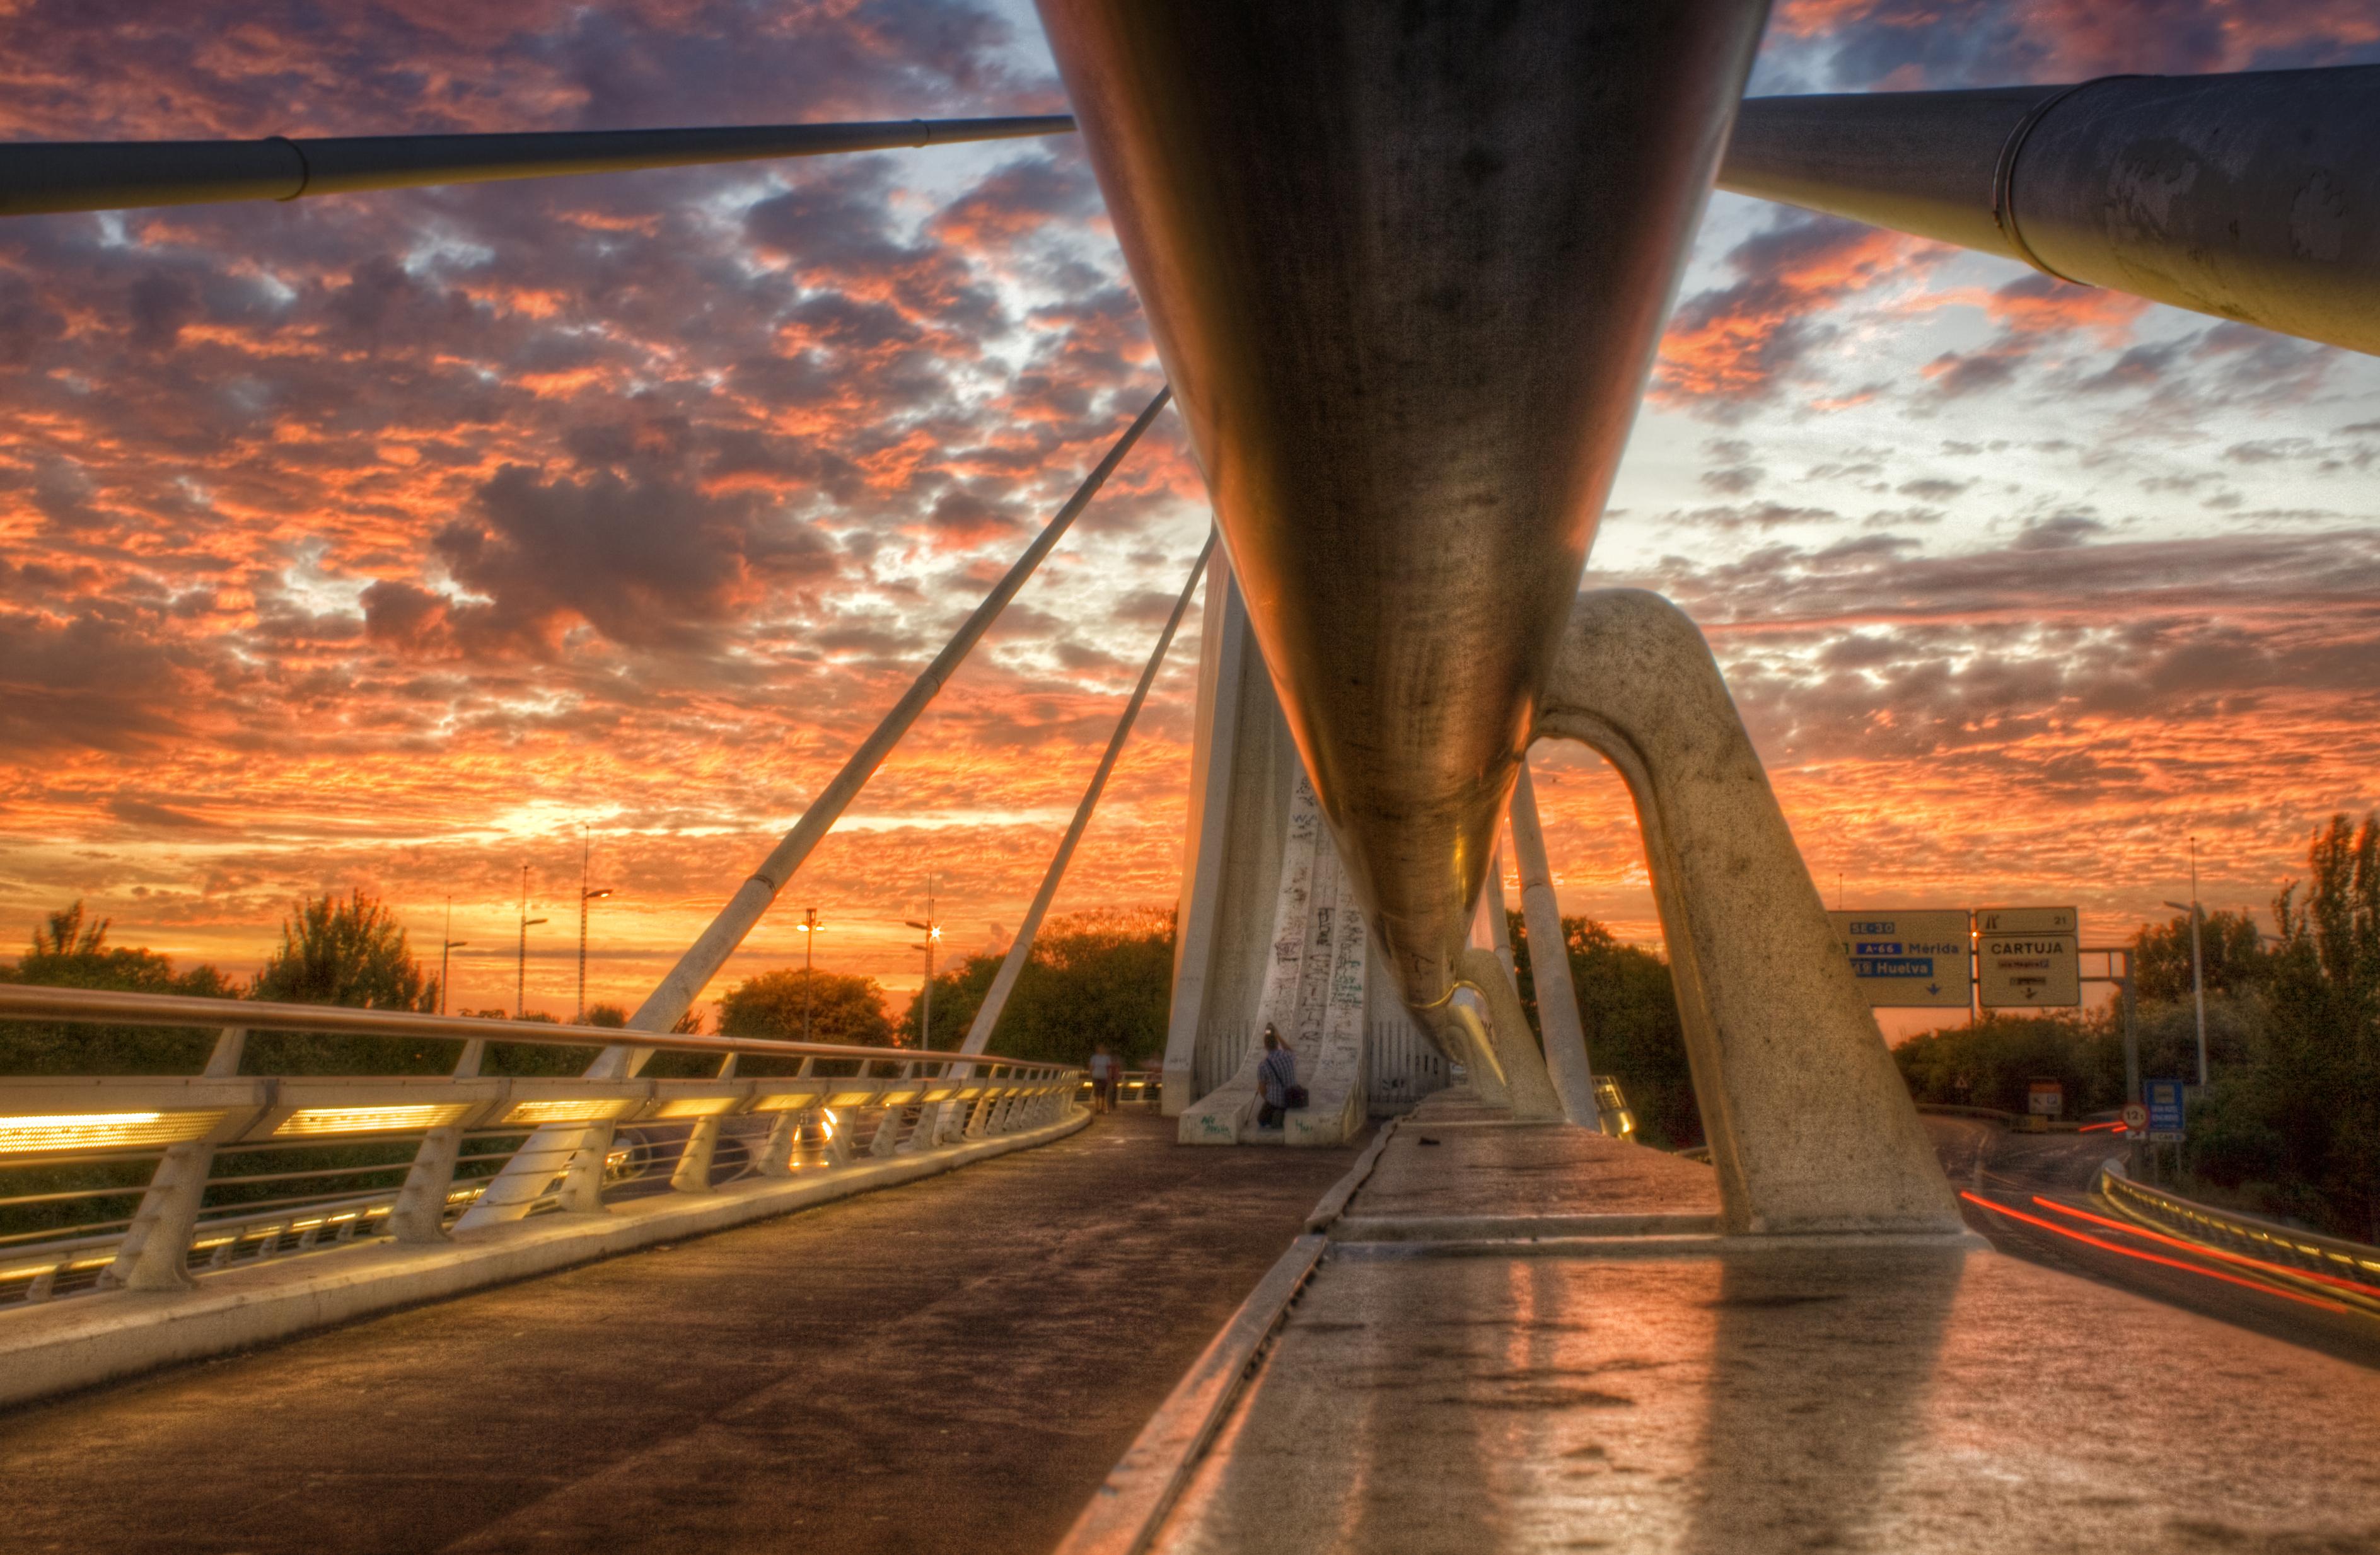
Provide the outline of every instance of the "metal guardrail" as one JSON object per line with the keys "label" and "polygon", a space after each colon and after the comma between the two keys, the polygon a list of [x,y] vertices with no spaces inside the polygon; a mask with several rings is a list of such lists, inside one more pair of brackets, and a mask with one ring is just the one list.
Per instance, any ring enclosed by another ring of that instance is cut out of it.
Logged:
{"label": "metal guardrail", "polygon": [[2243,1213],[2205,1205],[2131,1179],[2110,1165],[2103,1166],[2097,1184],[2101,1192],[2128,1213],[2174,1233],[2316,1274],[2350,1279],[2368,1286],[2380,1272],[2380,1247],[2307,1232]]}
{"label": "metal guardrail", "polygon": [[[924,1152],[1042,1125],[1072,1108],[1081,1072],[1068,1065],[896,1049],[672,1034],[341,1008],[0,985],[0,1019],[221,1030],[204,1073],[192,1076],[0,1076],[0,1306],[38,1303],[92,1290],[180,1288],[214,1270],[364,1239],[436,1242],[516,1157],[536,1175],[540,1139],[567,1124],[530,1208],[603,1213],[606,1197],[665,1191],[700,1193],[738,1178],[832,1171],[856,1159]],[[463,1059],[451,1075],[249,1075],[238,1072],[249,1031],[463,1041]],[[478,1073],[489,1045],[578,1048],[623,1043],[718,1057],[715,1075],[690,1079],[501,1077]],[[737,1077],[738,1060],[793,1060],[790,1075]]]}

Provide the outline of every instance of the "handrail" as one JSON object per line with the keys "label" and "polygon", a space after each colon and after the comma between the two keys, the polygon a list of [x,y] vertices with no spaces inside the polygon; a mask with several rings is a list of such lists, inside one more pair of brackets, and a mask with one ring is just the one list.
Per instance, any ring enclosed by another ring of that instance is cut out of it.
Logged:
{"label": "handrail", "polygon": [[[209,1027],[353,1036],[424,1038],[570,1047],[601,1046],[621,1040],[620,1028],[320,1005],[11,984],[0,985],[0,1018],[178,1027]],[[720,1055],[843,1059],[899,1063],[1003,1066],[1024,1073],[1056,1075],[1075,1066],[1046,1062],[916,1049],[786,1041],[771,1039],[639,1032],[634,1038],[639,1046]]]}

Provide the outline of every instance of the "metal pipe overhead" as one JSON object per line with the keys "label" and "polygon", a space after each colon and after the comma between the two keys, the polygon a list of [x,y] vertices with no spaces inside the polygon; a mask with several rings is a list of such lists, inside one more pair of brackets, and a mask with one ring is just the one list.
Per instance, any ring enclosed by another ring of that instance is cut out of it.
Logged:
{"label": "metal pipe overhead", "polygon": [[1408,1002],[1426,1009],[1447,999],[1505,801],[1764,16],[1762,0],[1511,0],[1503,5],[1253,0],[1040,0],[1039,9],[1113,221],[1208,480],[1231,564],[1305,764]]}
{"label": "metal pipe overhead", "polygon": [[1010,947],[966,1033],[960,1051],[968,1054],[983,1053],[1030,954],[1041,925],[1191,601],[1213,550],[1214,539],[1210,531],[1110,739],[1109,743]]}
{"label": "metal pipe overhead", "polygon": [[2380,353],[2380,66],[2172,78],[2116,76],[2072,85],[1931,92],[1764,98],[1743,103],[1718,176],[1718,187],[2019,260],[2054,275],[2367,353]]}
{"label": "metal pipe overhead", "polygon": [[591,131],[399,136],[239,141],[188,140],[0,144],[0,215],[261,200],[283,201],[332,193],[716,164],[1038,136],[1071,131],[1074,120],[1063,115],[944,120]]}

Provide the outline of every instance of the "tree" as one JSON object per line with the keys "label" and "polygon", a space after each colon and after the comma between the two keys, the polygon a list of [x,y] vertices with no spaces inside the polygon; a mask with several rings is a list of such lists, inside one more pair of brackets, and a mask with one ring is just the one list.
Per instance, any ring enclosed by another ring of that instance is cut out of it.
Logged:
{"label": "tree", "polygon": [[[62,910],[52,912],[32,931],[30,947],[14,967],[0,967],[0,981],[43,986],[231,999],[237,990],[212,965],[202,964],[177,973],[170,956],[145,949],[109,945],[110,919],[89,920],[82,901]],[[212,1051],[219,1030],[47,1022],[0,1022],[0,1072],[18,1074],[176,1074],[196,1072]]]}
{"label": "tree", "polygon": [[[1561,924],[1591,1068],[1618,1081],[1637,1119],[1640,1137],[1658,1148],[1684,1148],[1701,1143],[1703,1136],[1670,967],[1659,954],[1619,942],[1605,925],[1583,917],[1564,917]],[[1524,915],[1510,911],[1507,918],[1525,1013],[1543,1043]]]}
{"label": "tree", "polygon": [[36,925],[30,947],[14,969],[0,968],[0,980],[37,985],[209,997],[236,997],[232,985],[211,965],[203,964],[177,975],[169,956],[142,948],[113,947],[106,942],[112,920],[88,921],[83,902],[79,900],[66,909],[46,915],[46,928]]}
{"label": "tree", "polygon": [[[2252,917],[2247,913],[2219,910],[2203,914],[2200,935],[2204,990],[2209,997],[2259,987],[2268,973],[2270,961]],[[2191,999],[2193,992],[2190,917],[2184,913],[2164,925],[2143,926],[2134,936],[2132,946],[2136,997],[2144,1000]]]}
{"label": "tree", "polygon": [[[334,897],[302,898],[295,914],[282,922],[282,942],[250,984],[249,997],[264,1001],[431,1013],[437,1008],[438,985],[410,953],[407,935],[385,903],[357,889],[345,901]],[[249,1041],[249,1065],[259,1072],[286,1074],[450,1074],[462,1048],[457,1040],[347,1037],[283,1032],[255,1032]],[[504,1072],[496,1053],[490,1054],[487,1073]]]}
{"label": "tree", "polygon": [[332,897],[302,899],[295,918],[284,919],[282,944],[254,978],[250,997],[275,1002],[317,1003],[429,1013],[436,1010],[438,987],[411,954],[407,934],[385,904],[356,889],[344,903]]}
{"label": "tree", "polygon": [[883,990],[872,978],[787,966],[759,974],[733,988],[720,1002],[720,1035],[786,1040],[803,1039],[806,988],[810,1003],[810,1039],[817,1042],[865,1046],[889,1046],[893,1033]]}
{"label": "tree", "polygon": [[[2279,935],[2268,987],[2270,1050],[2258,1086],[2237,1099],[2254,1117],[2242,1132],[2281,1141],[2281,1181],[2298,1211],[2362,1241],[2380,1241],[2380,818],[2367,816],[2359,830],[2339,813],[2311,838],[2303,898],[2292,881],[2273,905]],[[2199,1152],[2191,1160],[2194,1170],[2228,1175],[2239,1168]]]}
{"label": "tree", "polygon": [[[1081,1064],[1103,1043],[1128,1065],[1146,1065],[1162,1056],[1172,976],[1174,925],[1171,907],[1106,908],[1051,919],[1044,925],[990,1039],[990,1051],[1008,1057]],[[932,1046],[956,1050],[967,1033],[1003,957],[978,954],[934,980]],[[899,1028],[905,1044],[917,1041],[922,1002],[914,997]]]}

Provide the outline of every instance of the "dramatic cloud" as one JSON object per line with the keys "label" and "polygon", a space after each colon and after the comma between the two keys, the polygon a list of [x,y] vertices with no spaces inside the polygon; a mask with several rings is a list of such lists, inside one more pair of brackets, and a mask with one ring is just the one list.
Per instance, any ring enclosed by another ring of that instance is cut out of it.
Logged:
{"label": "dramatic cloud", "polygon": [[[633,1000],[821,786],[1159,385],[1146,327],[1078,145],[1057,139],[735,166],[0,223],[0,801],[6,818],[0,929],[84,894],[130,940],[252,967],[295,893],[365,886],[434,939],[451,894],[459,939],[508,945],[525,863],[539,902],[568,901],[589,825],[601,884],[593,991]],[[2053,281],[2011,263],[1725,196],[1713,200],[1594,560],[1594,577],[1671,593],[1710,633],[1816,869],[1881,899],[2046,893],[2090,904],[2095,931],[2156,910],[2183,836],[2199,833],[2227,905],[2260,903],[2316,814],[2377,800],[2380,370],[2364,358]],[[784,122],[1057,111],[1064,99],[1024,10],[974,0],[675,0],[105,5],[26,0],[4,8],[0,122],[12,136],[62,140]],[[941,695],[800,877],[836,965],[914,985],[908,932],[929,880],[964,945],[1017,920],[1208,525],[1199,474],[1166,417]],[[1754,91],[1854,91],[2380,60],[2380,19],[2347,2],[1784,0],[1755,72]],[[1177,889],[1198,620],[1186,622],[1059,907],[1170,902]],[[1546,796],[1569,905],[1655,933],[1625,797],[1591,764],[1548,753]],[[466,1006],[500,1003],[510,957],[468,951],[457,970]],[[573,994],[560,935],[532,956],[530,1000],[565,1008]],[[768,924],[735,972],[798,953],[789,929]]]}

